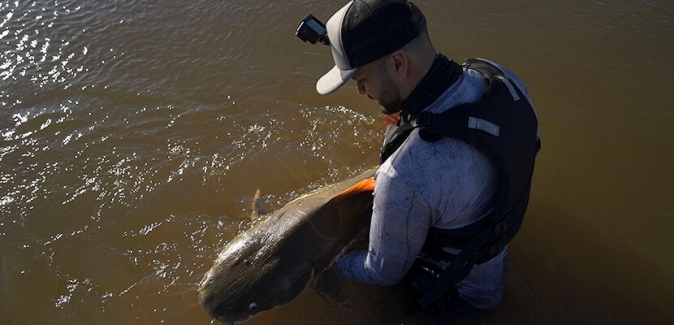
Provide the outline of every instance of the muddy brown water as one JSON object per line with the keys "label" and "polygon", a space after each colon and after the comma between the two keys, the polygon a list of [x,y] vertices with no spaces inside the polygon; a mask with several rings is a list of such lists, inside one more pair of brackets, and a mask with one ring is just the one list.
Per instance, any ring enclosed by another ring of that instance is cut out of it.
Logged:
{"label": "muddy brown water", "polygon": [[[0,297],[0,324],[211,324],[197,300],[196,286],[220,249],[243,228],[255,189],[261,189],[271,207],[277,207],[308,191],[349,177],[376,164],[382,134],[379,110],[371,101],[357,95],[353,83],[329,97],[317,95],[314,82],[333,65],[327,47],[304,44],[293,36],[299,20],[310,12],[325,21],[344,3],[315,1],[35,1],[0,2]],[[505,300],[496,310],[461,321],[470,324],[669,324],[674,322],[674,150],[674,45],[674,1],[416,1],[429,20],[429,29],[437,49],[457,61],[480,56],[506,65],[526,83],[537,108],[544,145],[537,162],[530,206],[522,231],[510,246],[510,263]],[[399,314],[401,304],[393,290],[346,284],[342,301],[325,300],[310,290],[291,303],[253,319],[248,324],[416,324]]]}

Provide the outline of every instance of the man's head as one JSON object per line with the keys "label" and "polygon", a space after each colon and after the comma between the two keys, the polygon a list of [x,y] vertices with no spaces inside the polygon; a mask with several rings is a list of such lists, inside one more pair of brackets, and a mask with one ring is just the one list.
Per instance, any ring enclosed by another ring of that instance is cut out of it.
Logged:
{"label": "man's head", "polygon": [[333,15],[326,25],[328,37],[330,41],[333,57],[336,65],[317,82],[316,88],[319,93],[324,95],[335,91],[353,77],[357,69],[364,66],[375,62],[399,50],[426,31],[426,20],[420,10],[413,4],[406,0],[353,0]]}

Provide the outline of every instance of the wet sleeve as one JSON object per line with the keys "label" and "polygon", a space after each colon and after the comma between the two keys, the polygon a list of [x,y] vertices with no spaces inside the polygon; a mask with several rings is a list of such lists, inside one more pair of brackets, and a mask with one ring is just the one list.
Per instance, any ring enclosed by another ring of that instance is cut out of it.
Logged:
{"label": "wet sleeve", "polygon": [[392,285],[398,283],[405,275],[411,267],[424,244],[431,220],[430,204],[402,181],[393,181],[396,177],[395,172],[380,173],[377,178],[377,186],[375,190],[375,199],[371,224],[369,250],[352,252],[344,256],[336,263],[335,267],[340,275],[344,279],[367,284],[384,285]]}

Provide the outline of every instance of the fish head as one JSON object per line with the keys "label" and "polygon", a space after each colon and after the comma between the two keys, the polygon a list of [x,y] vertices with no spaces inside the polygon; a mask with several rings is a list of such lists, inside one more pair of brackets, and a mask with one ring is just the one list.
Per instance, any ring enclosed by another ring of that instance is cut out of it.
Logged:
{"label": "fish head", "polygon": [[262,312],[284,304],[290,301],[300,294],[312,281],[314,274],[314,269],[310,263],[284,263],[284,256],[267,249],[269,246],[264,237],[258,234],[239,236],[228,244],[219,255],[214,265],[206,274],[200,284],[198,290],[200,302],[210,316],[224,323],[234,323],[244,321]]}
{"label": "fish head", "polygon": [[292,201],[228,243],[218,256],[213,266],[205,275],[199,286],[199,298],[203,307],[213,318],[226,323],[241,322],[262,312],[287,303],[296,298],[300,293],[314,284],[316,275],[325,269],[351,239],[369,220],[363,214],[371,214],[372,197],[371,193],[374,186],[352,186],[359,177],[348,182],[326,187]]}

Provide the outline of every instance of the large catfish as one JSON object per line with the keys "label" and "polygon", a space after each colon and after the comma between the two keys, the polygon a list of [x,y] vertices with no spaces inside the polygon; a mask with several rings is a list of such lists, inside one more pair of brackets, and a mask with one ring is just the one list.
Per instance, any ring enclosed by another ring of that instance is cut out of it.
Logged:
{"label": "large catfish", "polygon": [[294,200],[229,242],[218,256],[213,267],[206,273],[198,288],[200,303],[213,318],[226,323],[243,321],[260,312],[288,303],[306,289],[312,287],[318,274],[330,266],[343,252],[348,245],[369,223],[372,210],[374,182],[373,169],[351,179],[320,189]]}

